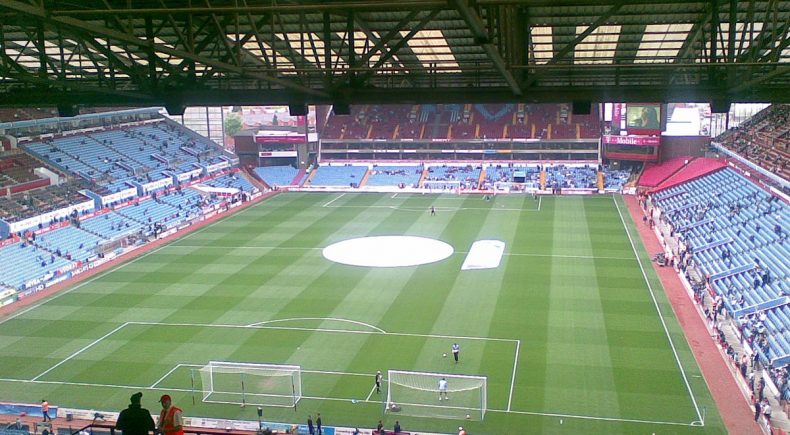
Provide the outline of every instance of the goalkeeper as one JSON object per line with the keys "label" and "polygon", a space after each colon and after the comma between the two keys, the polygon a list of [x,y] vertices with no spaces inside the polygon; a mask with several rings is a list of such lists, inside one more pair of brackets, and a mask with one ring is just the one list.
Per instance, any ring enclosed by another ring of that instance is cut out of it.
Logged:
{"label": "goalkeeper", "polygon": [[448,393],[447,394],[448,388],[448,383],[446,379],[445,378],[441,378],[438,382],[439,398],[440,402],[442,400],[449,400]]}
{"label": "goalkeeper", "polygon": [[382,380],[382,376],[381,371],[377,371],[376,375],[375,376],[375,384],[376,392],[379,393],[380,393],[381,384]]}

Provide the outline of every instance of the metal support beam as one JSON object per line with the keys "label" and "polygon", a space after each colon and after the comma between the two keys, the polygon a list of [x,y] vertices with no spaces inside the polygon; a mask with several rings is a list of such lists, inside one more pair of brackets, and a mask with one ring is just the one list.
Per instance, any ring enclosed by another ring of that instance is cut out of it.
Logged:
{"label": "metal support beam", "polygon": [[[118,91],[106,88],[99,88],[90,86],[77,82],[72,82],[42,78],[30,72],[23,67],[12,60],[4,52],[0,52],[0,58],[4,59],[0,64],[0,75],[28,84],[35,85],[38,90],[40,98],[44,101],[43,97],[49,94],[52,98],[49,102],[62,101],[71,98],[70,102],[83,102],[78,98],[73,98],[72,92],[80,92],[89,95],[97,95],[108,96],[117,99],[121,97],[130,101],[136,101],[140,104],[146,104],[145,102],[151,100],[150,96],[133,92]],[[36,94],[35,90],[25,90],[26,93]],[[53,92],[55,88],[63,90],[63,92]]]}
{"label": "metal support beam", "polygon": [[148,81],[153,89],[157,87],[157,70],[156,72],[157,57],[153,49],[154,39],[153,24],[151,16],[145,16],[145,25],[146,39],[152,44],[146,50],[148,65]]}
{"label": "metal support beam", "polygon": [[152,46],[155,51],[193,61],[244,77],[271,82],[282,87],[310,95],[322,96],[327,95],[322,91],[312,89],[288,80],[281,79],[267,74],[256,73],[248,71],[241,67],[207,57],[177,49],[170,48],[160,44],[153,44],[133,36],[92,23],[69,17],[53,16],[44,9],[30,6],[15,0],[4,0],[0,7],[6,9],[41,19],[48,23],[59,24],[65,28],[71,28],[89,32],[142,48]]}
{"label": "metal support beam", "polygon": [[491,41],[484,24],[476,11],[469,7],[467,0],[454,0],[454,5],[474,35],[475,41],[479,43],[486,53],[488,57],[493,63],[496,68],[515,95],[520,96],[522,92],[521,88],[508,68],[498,49]]}
{"label": "metal support beam", "polygon": [[[737,0],[730,0],[729,2],[728,19],[729,17],[728,32],[728,47],[727,58],[728,62],[732,63],[735,59],[735,55],[736,43],[735,45],[737,31],[736,29],[738,21],[737,20]],[[746,27],[748,23],[743,26]]]}
{"label": "metal support beam", "polygon": [[422,11],[418,10],[413,10],[402,19],[385,35],[363,56],[359,60],[359,65],[367,65],[369,62],[372,56],[383,50],[385,46],[391,42],[398,34],[399,36],[401,30],[410,27],[409,25],[418,15]]}
{"label": "metal support beam", "polygon": [[704,32],[705,26],[711,19],[711,12],[709,11],[700,16],[699,20],[693,24],[686,39],[677,54],[674,63],[678,64],[681,63],[691,55],[693,54],[695,50],[699,48],[698,43]]}
{"label": "metal support beam", "polygon": [[391,46],[387,52],[381,55],[374,65],[367,69],[366,73],[360,75],[360,84],[365,83],[375,72],[375,70],[381,66],[394,56],[399,50],[407,44],[409,40],[419,32],[442,11],[439,9],[434,9],[417,24],[412,27],[411,31],[395,44]]}
{"label": "metal support beam", "polygon": [[572,41],[564,46],[554,57],[547,62],[548,65],[554,64],[561,60],[575,49],[575,47],[598,28],[605,23],[615,14],[620,10],[623,5],[623,2],[618,2],[597,19],[586,29],[581,33]]}
{"label": "metal support beam", "polygon": [[[615,4],[611,7],[573,40],[567,44],[554,55],[547,63],[547,65],[552,65],[563,59],[567,55],[573,51],[576,46],[599,27],[605,23],[615,14],[620,10],[623,5],[622,1]],[[540,78],[540,74],[532,74],[522,86],[522,89],[528,88],[538,81]]]}
{"label": "metal support beam", "polygon": [[790,65],[782,65],[784,66],[779,66],[767,73],[761,75],[755,78],[743,83],[729,91],[730,93],[735,94],[741,93],[749,91],[756,85],[758,85],[766,81],[783,75],[790,74]]}
{"label": "metal support beam", "polygon": [[[324,78],[326,87],[331,87],[332,83],[331,58],[331,51],[324,49]],[[331,15],[327,12],[323,12],[323,28],[324,40],[327,41],[331,40]]]}
{"label": "metal support beam", "polygon": [[[351,69],[349,72],[349,86],[353,87],[357,86],[356,74],[353,69],[356,65],[355,46],[355,28],[354,11],[349,10],[346,17],[346,35],[348,42],[348,64]],[[331,38],[324,41],[325,45],[330,44]]]}
{"label": "metal support beam", "polygon": [[[563,88],[538,86],[522,97],[516,97],[508,87],[484,88],[470,88],[462,87],[427,89],[351,89],[344,96],[353,104],[366,104],[491,103],[556,103],[574,100],[598,102],[612,101],[633,102],[666,100],[680,102],[709,101],[723,97],[721,87],[668,85],[664,86],[616,86]],[[222,91],[198,89],[189,89],[179,93],[182,103],[189,106],[228,105],[287,104],[304,95],[285,90],[226,90]],[[0,105],[13,106],[39,106],[78,101],[83,104],[100,106],[113,105],[153,105],[164,104],[167,95],[161,95],[150,101],[130,100],[121,101],[117,95],[77,91],[66,93],[37,91],[33,89],[7,93],[8,97]],[[790,103],[790,85],[768,89],[757,87],[744,91],[727,95],[732,102],[755,102],[759,101],[783,103]],[[309,104],[332,104],[332,98],[309,97],[303,101]]]}

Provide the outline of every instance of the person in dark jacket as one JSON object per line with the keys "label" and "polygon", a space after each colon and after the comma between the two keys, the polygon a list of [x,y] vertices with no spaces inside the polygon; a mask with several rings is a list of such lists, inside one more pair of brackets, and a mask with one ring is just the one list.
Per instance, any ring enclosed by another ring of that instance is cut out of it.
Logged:
{"label": "person in dark jacket", "polygon": [[130,401],[131,402],[128,408],[121,411],[117,421],[115,428],[122,431],[124,435],[148,435],[155,430],[155,425],[150,412],[146,409],[141,407],[142,392],[138,392],[131,396]]}

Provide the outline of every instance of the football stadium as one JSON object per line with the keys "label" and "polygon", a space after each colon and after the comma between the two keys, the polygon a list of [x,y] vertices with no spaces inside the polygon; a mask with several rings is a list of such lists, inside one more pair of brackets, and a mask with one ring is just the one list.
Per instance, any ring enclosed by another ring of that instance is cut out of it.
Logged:
{"label": "football stadium", "polygon": [[790,166],[790,1],[769,1],[319,0],[87,0],[76,2],[3,0],[0,8],[0,435],[237,435],[784,434],[790,432]]}

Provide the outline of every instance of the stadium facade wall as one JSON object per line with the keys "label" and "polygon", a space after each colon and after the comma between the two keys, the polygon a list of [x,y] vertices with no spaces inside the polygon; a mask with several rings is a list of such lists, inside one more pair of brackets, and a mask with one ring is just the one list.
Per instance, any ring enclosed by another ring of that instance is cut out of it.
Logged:
{"label": "stadium facade wall", "polygon": [[665,161],[673,158],[682,156],[703,157],[711,142],[710,137],[702,136],[662,136],[660,152],[661,154],[661,161]]}

